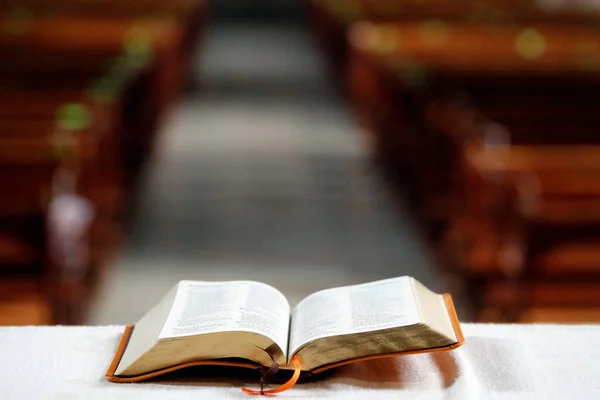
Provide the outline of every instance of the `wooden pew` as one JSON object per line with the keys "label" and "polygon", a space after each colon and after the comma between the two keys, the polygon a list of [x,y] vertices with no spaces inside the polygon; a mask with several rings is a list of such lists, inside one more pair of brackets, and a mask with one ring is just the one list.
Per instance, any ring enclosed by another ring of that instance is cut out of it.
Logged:
{"label": "wooden pew", "polygon": [[[0,98],[0,103],[4,105],[0,115],[0,146],[3,150],[0,154],[0,160],[3,165],[11,164],[12,168],[27,167],[33,172],[37,169],[46,168],[49,172],[59,163],[60,153],[67,151],[80,158],[76,162],[81,171],[98,171],[97,184],[101,191],[110,195],[103,204],[99,197],[96,205],[110,214],[117,214],[119,207],[117,197],[125,195],[122,171],[125,167],[121,159],[123,150],[122,138],[123,132],[117,129],[121,116],[118,112],[118,102],[107,103],[93,98],[85,90],[67,89],[54,90],[48,85],[41,88],[30,88],[4,85]],[[32,180],[29,184],[25,183],[27,175],[22,175],[19,186],[39,187]],[[51,183],[42,174],[37,177],[45,180],[46,189]],[[39,197],[30,199],[40,207]],[[65,148],[70,144],[74,145],[74,149]],[[23,203],[13,203],[22,207]]]}
{"label": "wooden pew", "polygon": [[[513,321],[539,321],[573,312],[577,320],[594,316],[600,303],[592,297],[587,300],[565,304],[548,292],[566,293],[600,278],[600,166],[599,137],[600,115],[595,111],[597,103],[592,94],[600,81],[600,56],[596,50],[600,37],[594,29],[546,24],[523,28],[457,24],[444,26],[436,43],[424,39],[418,23],[359,24],[351,34],[352,54],[349,78],[359,118],[378,144],[376,151],[388,168],[409,168],[407,189],[416,195],[417,215],[428,224],[433,220],[442,222],[436,244],[440,246],[441,265],[466,286],[465,293],[473,293],[473,303],[481,306],[477,311],[483,321],[498,317]],[[500,295],[511,286],[515,295],[504,297]],[[531,302],[532,293],[545,293]]]}
{"label": "wooden pew", "polygon": [[[63,82],[69,86],[71,81],[84,82],[87,87],[95,80],[104,81],[120,90],[124,80],[127,87],[124,95],[119,98],[126,117],[122,121],[128,149],[125,153],[127,165],[126,171],[130,172],[127,186],[133,186],[147,159],[151,156],[157,132],[181,88],[184,70],[181,64],[184,50],[181,30],[169,19],[147,20],[120,18],[105,20],[96,17],[74,18],[59,14],[49,13],[30,18],[28,28],[21,32],[4,35],[4,42],[0,37],[0,46],[6,59],[10,58],[12,62],[0,68],[0,72],[11,75],[10,79],[28,83],[32,75],[45,86],[48,80]],[[27,55],[32,52],[39,55],[35,62]],[[75,30],[81,33],[77,38],[69,33]],[[135,76],[135,82],[130,82],[129,75]]]}
{"label": "wooden pew", "polygon": [[[192,45],[200,39],[208,21],[208,2],[203,0],[176,0],[167,2],[160,0],[142,0],[134,2],[124,2],[116,0],[93,0],[89,1],[65,0],[52,1],[44,0],[5,0],[0,6],[3,11],[10,14],[14,21],[17,28],[21,25],[26,24],[30,18],[39,15],[54,15],[67,16],[71,18],[95,18],[104,20],[129,19],[155,19],[176,21],[179,26],[183,28],[190,40],[187,44]],[[189,51],[194,51],[193,47],[189,47]]]}
{"label": "wooden pew", "polygon": [[[536,28],[498,27],[459,24],[449,25],[438,31],[439,43],[432,43],[424,38],[419,23],[372,24],[366,23],[355,26],[351,34],[352,56],[349,68],[349,83],[359,119],[372,136],[376,155],[389,170],[412,167],[412,173],[422,175],[412,179],[422,182],[438,179],[412,191],[420,192],[449,182],[449,148],[454,145],[448,136],[440,133],[435,120],[442,111],[435,111],[436,103],[453,104],[455,108],[478,105],[471,118],[474,124],[481,114],[510,125],[513,143],[541,143],[572,144],[592,142],[597,138],[595,124],[600,118],[594,111],[594,100],[589,94],[589,86],[598,85],[599,69],[580,65],[578,43],[590,43],[585,49],[588,59],[600,58],[593,46],[600,38],[593,29],[567,26],[541,25]],[[561,127],[573,125],[585,120],[587,127],[563,136]],[[419,193],[417,203],[423,204],[423,199],[436,197]],[[522,103],[517,103],[520,93],[529,93]],[[531,60],[530,50],[540,52]],[[460,147],[463,138],[454,138]],[[553,120],[548,121],[544,113],[549,113]]]}
{"label": "wooden pew", "polygon": [[[30,319],[22,319],[20,323],[82,323],[94,291],[118,242],[118,228],[122,197],[131,197],[130,189],[139,174],[134,171],[152,149],[154,136],[180,89],[191,52],[205,16],[202,2],[178,2],[182,7],[160,7],[154,2],[139,2],[132,6],[108,1],[82,3],[65,0],[50,4],[42,1],[29,2],[30,10],[20,6],[12,10],[8,3],[0,6],[0,18],[4,29],[0,35],[0,180],[8,194],[0,202],[0,284],[12,288],[0,295],[0,309],[15,317],[15,310],[30,311]],[[152,16],[152,9],[166,13]]]}
{"label": "wooden pew", "polygon": [[[145,0],[133,2],[126,2],[111,0],[95,0],[82,2],[75,0],[60,0],[56,1],[38,0],[29,0],[23,1],[7,0],[0,5],[6,16],[6,27],[13,27],[13,31],[18,32],[27,30],[37,18],[44,17],[94,21],[116,26],[123,23],[134,23],[138,26],[157,24],[170,24],[177,27],[180,35],[180,45],[176,52],[168,56],[169,62],[174,64],[174,81],[171,90],[177,93],[182,81],[189,72],[191,61],[197,52],[198,45],[205,31],[208,20],[208,2],[204,0],[176,0],[167,2],[154,0]],[[135,27],[132,32],[140,29]]]}
{"label": "wooden pew", "polygon": [[600,297],[561,298],[560,293],[573,293],[579,286],[586,287],[600,280],[600,146],[542,146],[538,145],[494,146],[471,145],[467,147],[461,167],[463,182],[461,186],[463,206],[455,211],[443,243],[442,264],[463,278],[466,292],[472,294],[473,304],[481,304],[480,319],[485,320],[501,314],[506,321],[541,321],[542,315],[559,317],[565,307],[572,311],[579,308],[579,319],[595,315],[592,311],[600,306]]}
{"label": "wooden pew", "polygon": [[[0,130],[0,180],[6,191],[0,204],[0,219],[7,222],[3,228],[1,241],[10,259],[0,259],[0,275],[12,272],[19,273],[8,281],[23,282],[23,272],[28,274],[30,280],[43,282],[42,293],[31,293],[38,298],[45,298],[54,323],[75,323],[83,321],[86,300],[100,282],[91,278],[101,276],[105,265],[116,245],[118,232],[114,231],[116,227],[111,221],[114,205],[106,177],[106,171],[102,170],[101,152],[99,147],[89,145],[84,148],[80,146],[64,152],[52,152],[52,136],[57,130],[55,121],[43,121],[29,125],[23,123],[18,131]],[[74,190],[83,202],[88,202],[93,211],[92,219],[82,236],[75,241],[83,254],[77,263],[65,264],[66,259],[52,255],[52,241],[59,237],[56,232],[66,232],[67,225],[58,231],[49,229],[50,225],[69,223],[72,217],[72,207],[58,209],[53,205],[62,198],[57,174],[62,168],[76,179],[74,187],[70,189],[71,182],[65,182],[67,190]],[[85,132],[78,132],[84,139],[91,139],[93,133],[87,128]],[[7,134],[16,131],[16,146]],[[30,219],[29,230],[17,229]],[[27,288],[41,288],[38,284],[31,284]],[[8,120],[7,125],[15,125],[15,120]],[[50,137],[40,136],[47,131]],[[21,292],[25,292],[25,288],[17,287]],[[74,155],[65,159],[64,155]],[[81,289],[75,291],[69,287]]]}
{"label": "wooden pew", "polygon": [[599,321],[600,298],[598,298],[597,281],[576,283],[564,282],[522,283],[499,282],[486,287],[487,291],[483,301],[484,305],[479,314],[478,320],[482,322],[496,322],[503,321],[507,322],[538,323],[558,322],[563,323],[587,323]]}
{"label": "wooden pew", "polygon": [[44,294],[43,279],[11,278],[0,279],[0,326],[9,325],[46,325],[54,323],[52,315],[52,309]]}
{"label": "wooden pew", "polygon": [[[101,124],[73,126],[73,117],[44,115],[54,109],[56,113],[64,112],[61,101],[76,99],[80,97],[70,97],[65,93],[52,94],[44,90],[36,95],[31,92],[25,97],[37,107],[14,108],[15,115],[5,114],[10,107],[2,108],[5,112],[0,118],[0,180],[6,191],[0,203],[0,218],[8,223],[2,231],[3,242],[8,254],[13,254],[13,262],[0,260],[0,274],[16,270],[20,273],[9,281],[23,282],[22,272],[33,273],[29,278],[43,282],[43,293],[31,294],[46,299],[56,323],[76,323],[83,316],[85,301],[93,290],[94,285],[83,284],[83,280],[91,281],[88,277],[99,276],[114,243],[116,233],[110,230],[114,228],[110,220],[116,211],[113,189],[119,189],[120,183],[114,182],[109,169],[102,168],[114,161],[114,154],[107,154],[111,149],[105,147],[109,134],[108,129],[100,130]],[[58,236],[48,230],[50,221],[69,219],[70,208],[58,212],[49,210],[61,196],[57,189],[57,173],[62,169],[72,175],[76,182],[64,182],[69,186],[74,185],[73,190],[94,209],[93,218],[79,244],[85,254],[84,258],[75,265],[66,266],[60,258],[50,256],[50,241]],[[26,232],[14,228],[29,220],[38,221]],[[2,101],[5,105],[18,98],[5,91]],[[73,139],[59,145],[55,141],[63,135],[69,136]],[[79,293],[67,289],[77,285],[81,288]],[[81,108],[81,104],[69,104],[66,108]],[[36,284],[26,288],[41,287]],[[44,101],[50,95],[52,101]],[[70,272],[65,276],[66,267]],[[18,101],[10,104],[18,105]]]}
{"label": "wooden pew", "polygon": [[[98,78],[112,69],[119,70],[145,69],[144,74],[145,81],[137,90],[152,90],[153,96],[138,95],[138,100],[145,99],[145,118],[149,120],[145,132],[154,132],[161,121],[152,121],[154,115],[162,116],[179,90],[181,77],[178,73],[182,43],[181,32],[173,22],[165,21],[141,21],[121,19],[107,21],[95,18],[81,18],[73,19],[61,16],[41,16],[32,21],[28,29],[18,34],[7,34],[0,36],[1,61],[0,72],[4,74],[23,75],[39,74],[41,70],[45,76],[49,74],[67,79],[72,75],[83,75]],[[37,54],[34,59],[30,54]]]}
{"label": "wooden pew", "polygon": [[378,23],[393,22],[419,22],[425,35],[433,41],[437,40],[435,33],[429,34],[442,24],[459,22],[498,26],[537,23],[572,24],[596,27],[600,11],[593,2],[560,2],[550,3],[525,1],[487,0],[480,1],[470,0],[449,1],[439,0],[314,0],[310,1],[309,17],[312,22],[318,42],[331,64],[336,75],[343,74],[346,66],[349,46],[346,36],[348,31],[354,24],[367,21]]}
{"label": "wooden pew", "polygon": [[[68,219],[73,207],[56,209],[56,201],[62,197],[58,180],[61,169],[73,176],[76,182],[66,182],[83,200],[88,201],[94,213],[91,222],[79,244],[86,256],[75,265],[70,263],[68,275],[83,279],[90,274],[97,275],[97,270],[92,265],[101,265],[106,259],[109,241],[115,234],[107,230],[107,223],[112,214],[114,205],[110,203],[110,188],[103,167],[99,142],[103,137],[94,137],[94,132],[87,126],[69,130],[64,121],[20,119],[0,119],[0,181],[5,189],[0,208],[0,219],[5,222],[0,241],[12,259],[0,260],[0,272],[36,273],[31,279],[38,280],[45,276],[46,292],[58,322],[73,323],[75,315],[69,315],[63,310],[83,306],[84,297],[80,294],[76,297],[65,298],[67,279],[63,276],[67,267],[60,258],[50,256],[48,252],[52,247],[48,245],[59,236],[55,233],[66,229],[48,231],[50,222]],[[57,132],[74,136],[75,142],[67,144],[70,148],[57,149],[53,141]],[[26,221],[30,221],[27,232],[21,228]],[[85,284],[86,292],[91,289]],[[78,142],[87,142],[77,146]],[[35,96],[29,99],[35,101]],[[23,279],[17,276],[19,282]]]}

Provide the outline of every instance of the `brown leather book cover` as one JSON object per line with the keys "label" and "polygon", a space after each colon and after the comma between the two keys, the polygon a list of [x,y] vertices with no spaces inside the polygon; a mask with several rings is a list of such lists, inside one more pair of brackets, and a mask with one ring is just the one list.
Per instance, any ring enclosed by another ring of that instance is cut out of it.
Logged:
{"label": "brown leather book cover", "polygon": [[[234,362],[219,360],[207,360],[188,362],[146,373],[140,375],[123,377],[114,374],[126,348],[134,328],[133,324],[126,327],[114,357],[105,375],[106,379],[115,383],[129,383],[142,381],[148,379],[181,369],[194,366],[218,366],[237,367],[251,369],[259,369],[260,366],[251,362]],[[442,351],[448,351],[460,347],[464,342],[464,338],[451,296],[447,293],[443,295],[456,336],[458,340],[455,344],[448,346],[410,351],[404,351],[400,352],[366,356],[343,361],[323,366],[307,372],[304,377],[313,375],[348,364],[367,360],[393,357],[405,355]]]}

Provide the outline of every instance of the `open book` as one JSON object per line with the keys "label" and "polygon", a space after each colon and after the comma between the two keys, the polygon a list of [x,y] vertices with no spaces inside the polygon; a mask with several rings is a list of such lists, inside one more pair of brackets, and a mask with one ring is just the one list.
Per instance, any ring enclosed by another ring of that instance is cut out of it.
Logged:
{"label": "open book", "polygon": [[213,364],[252,367],[271,366],[274,358],[284,369],[288,368],[292,356],[297,355],[303,372],[315,373],[350,362],[377,357],[416,352],[451,349],[462,344],[463,339],[450,296],[435,294],[411,277],[401,277],[357,285],[330,289],[317,292],[305,298],[295,307],[291,308],[285,296],[276,289],[263,283],[247,281],[213,282],[181,281],[152,309],[133,326],[128,327],[106,378],[116,382],[130,382],[144,379],[190,365]]}

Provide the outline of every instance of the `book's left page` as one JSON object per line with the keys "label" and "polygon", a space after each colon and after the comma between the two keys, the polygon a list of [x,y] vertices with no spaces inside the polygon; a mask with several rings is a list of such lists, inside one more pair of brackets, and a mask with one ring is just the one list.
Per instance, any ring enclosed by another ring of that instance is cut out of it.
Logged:
{"label": "book's left page", "polygon": [[280,363],[284,364],[287,356],[290,309],[289,303],[283,294],[271,286],[258,282],[247,281],[213,282],[180,281],[158,305],[151,310],[136,324],[130,340],[115,373],[121,376],[133,376],[192,361],[242,358],[256,363],[270,366],[272,362],[270,354]]}

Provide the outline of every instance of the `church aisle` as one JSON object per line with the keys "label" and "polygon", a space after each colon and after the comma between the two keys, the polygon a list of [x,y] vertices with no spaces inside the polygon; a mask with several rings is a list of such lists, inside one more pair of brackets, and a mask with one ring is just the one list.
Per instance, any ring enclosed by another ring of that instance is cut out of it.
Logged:
{"label": "church aisle", "polygon": [[331,85],[306,27],[215,25],[204,43],[194,72],[200,84],[182,103],[165,129],[160,149],[149,172],[139,215],[129,242],[107,279],[90,318],[90,324],[119,324],[135,322],[179,279],[208,280],[252,279],[272,284],[284,292],[292,304],[311,292],[325,288],[410,274],[435,291],[443,288],[408,216],[395,209],[370,165],[358,140],[357,128],[346,105]]}

